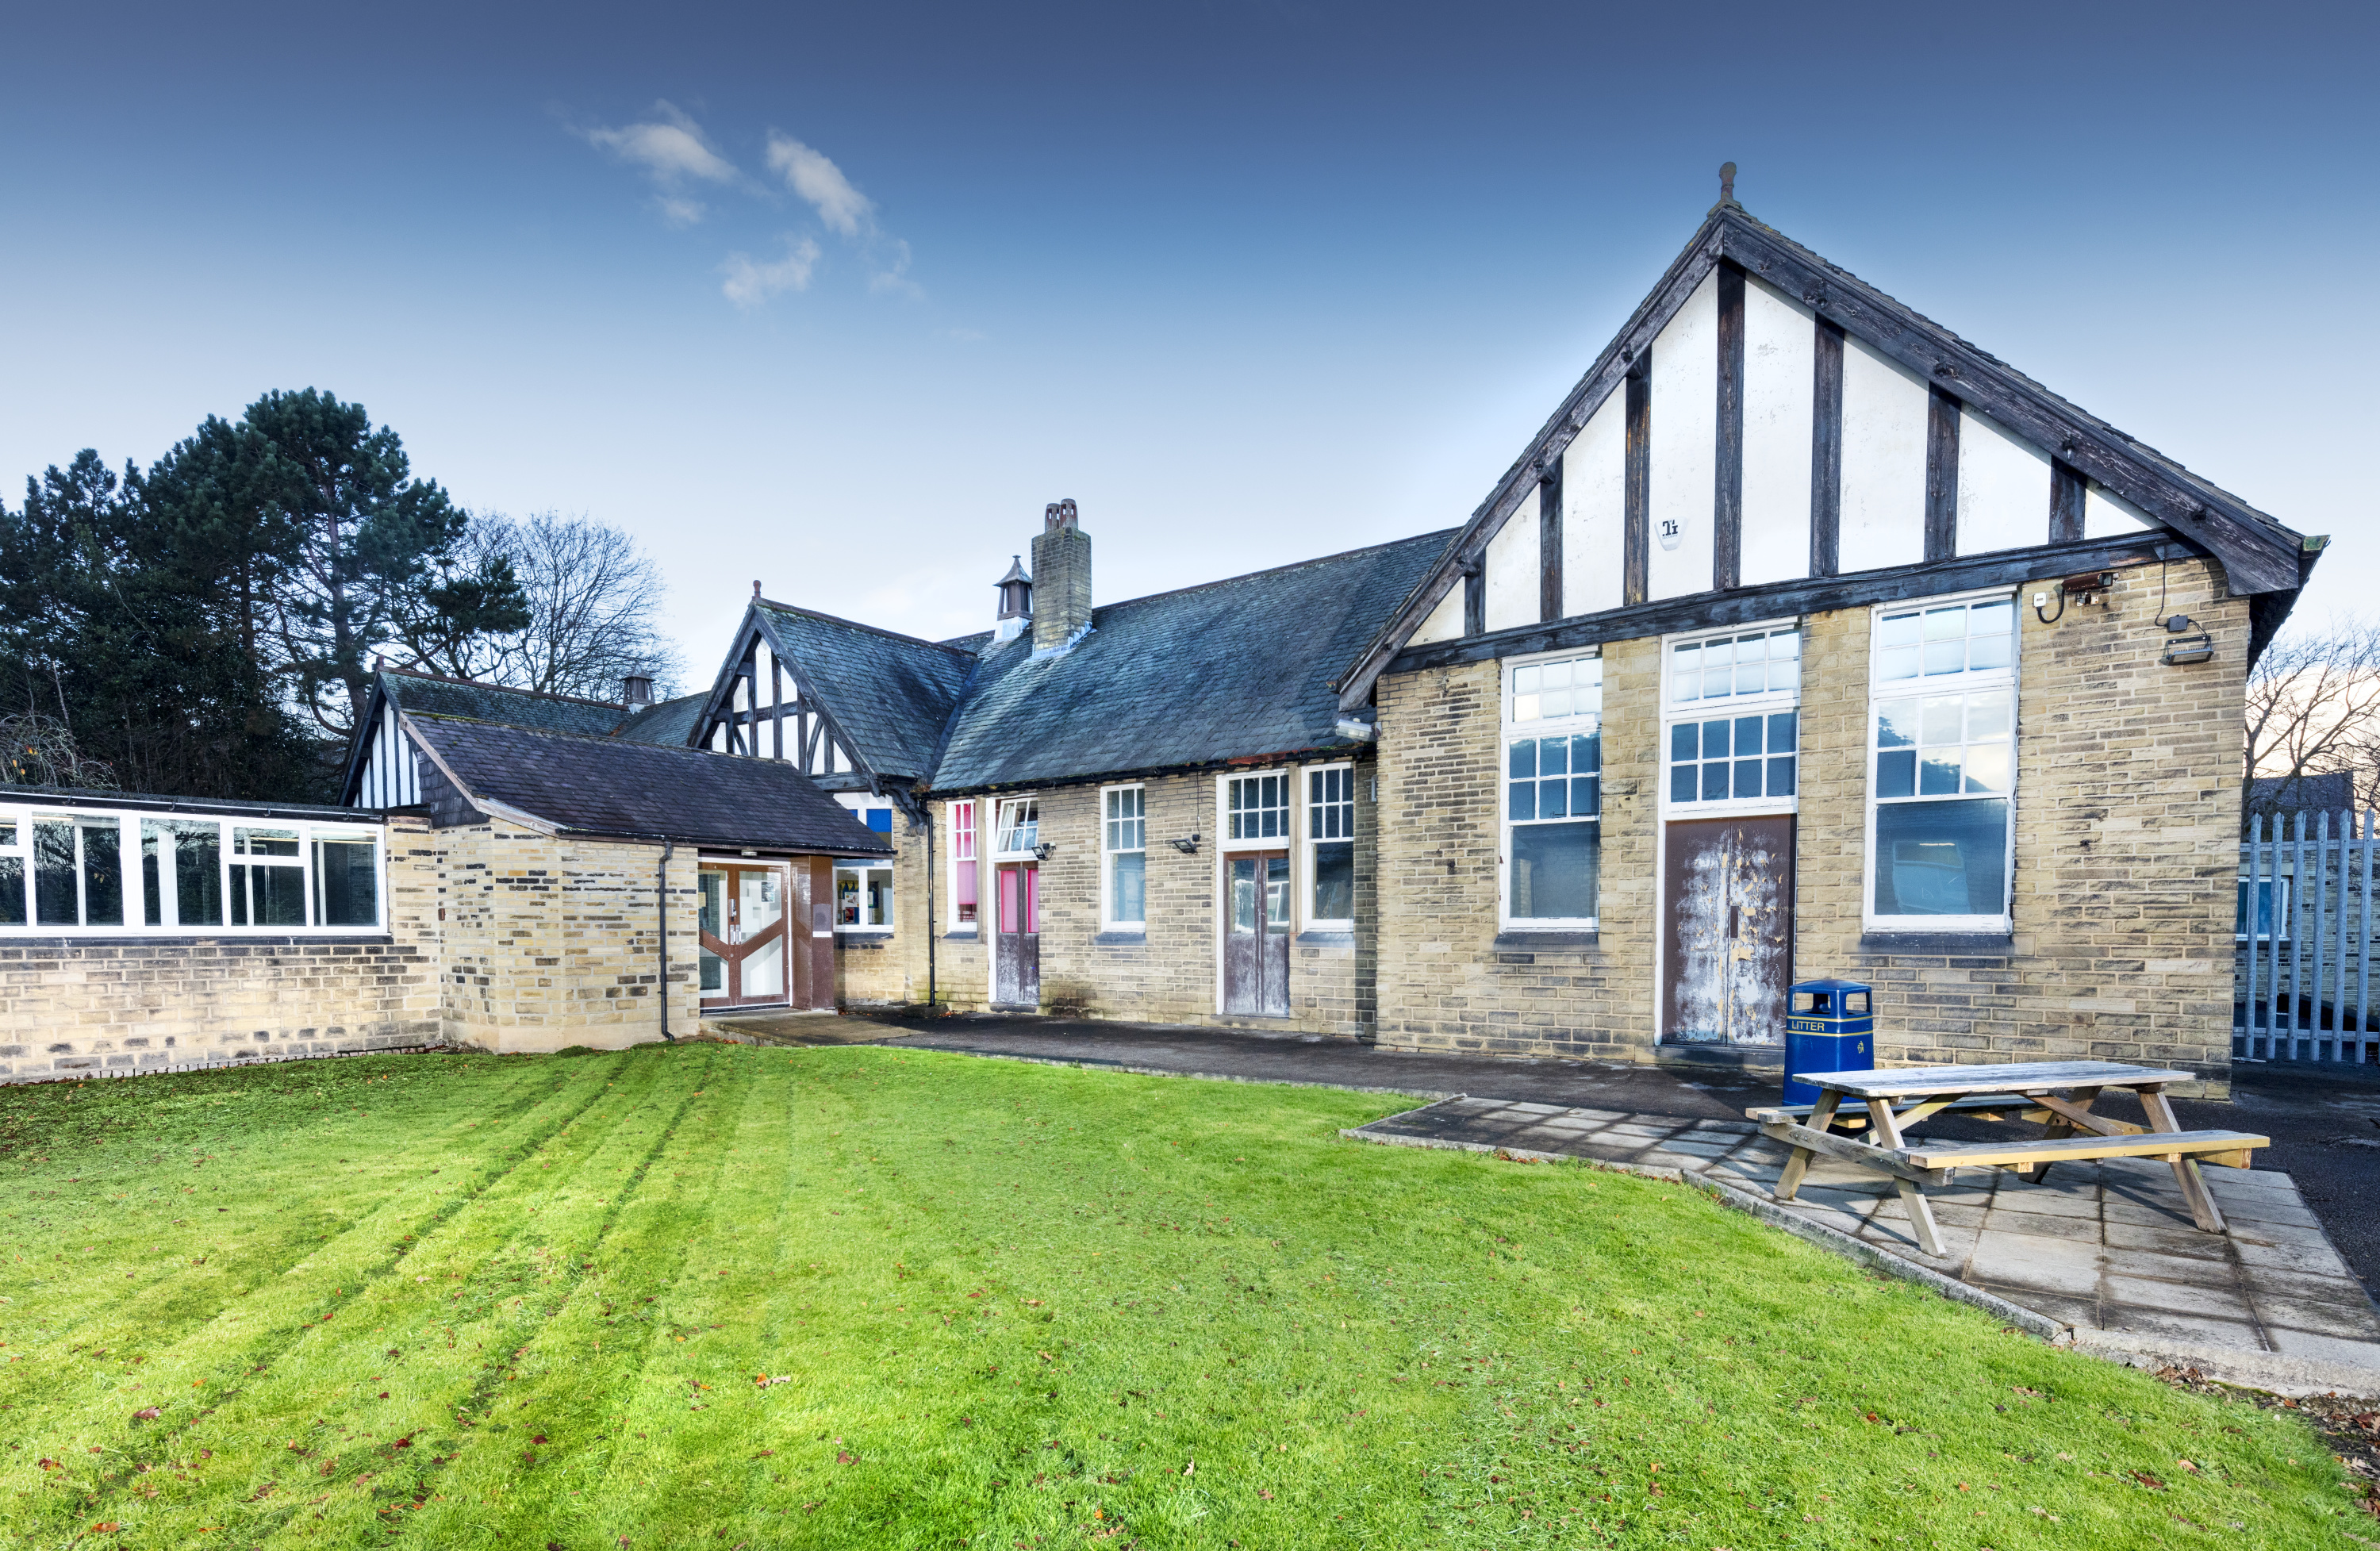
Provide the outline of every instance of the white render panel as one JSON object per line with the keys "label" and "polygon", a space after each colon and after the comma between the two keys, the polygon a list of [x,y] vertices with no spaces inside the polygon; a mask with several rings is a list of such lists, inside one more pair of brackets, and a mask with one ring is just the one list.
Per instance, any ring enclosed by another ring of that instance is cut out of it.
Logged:
{"label": "white render panel", "polygon": [[1809,571],[1811,479],[1815,316],[1812,310],[1777,292],[1756,277],[1748,277],[1745,297],[1743,469],[1739,576],[1745,586],[1803,578]]}
{"label": "white render panel", "polygon": [[1701,283],[1655,340],[1651,349],[1648,481],[1647,598],[1658,600],[1712,589],[1718,374],[1717,279],[1715,271]]}
{"label": "white render panel", "polygon": [[1843,366],[1842,463],[1839,542],[1840,571],[1847,573],[1924,562],[1928,389],[1921,379],[1852,337],[1846,337]]}
{"label": "white render panel", "polygon": [[2094,482],[2087,486],[2084,513],[2084,537],[2089,538],[2117,538],[2132,536],[2145,530],[2155,530],[2160,526],[2140,509]]}
{"label": "white render panel", "polygon": [[1444,596],[1408,639],[1408,644],[1416,645],[1459,638],[1463,635],[1464,583],[1458,576]]}
{"label": "white render panel", "polygon": [[1966,555],[2046,543],[2052,468],[2048,455],[1973,410],[1961,408],[1957,481],[1957,553]]}
{"label": "white render panel", "polygon": [[1571,618],[1621,606],[1624,600],[1624,556],[1626,389],[1623,383],[1612,391],[1565,452],[1563,472],[1564,512],[1562,521],[1563,616]]}
{"label": "white render panel", "polygon": [[1488,632],[1539,622],[1542,594],[1540,565],[1540,513],[1542,489],[1529,491],[1488,544],[1486,557],[1484,624]]}

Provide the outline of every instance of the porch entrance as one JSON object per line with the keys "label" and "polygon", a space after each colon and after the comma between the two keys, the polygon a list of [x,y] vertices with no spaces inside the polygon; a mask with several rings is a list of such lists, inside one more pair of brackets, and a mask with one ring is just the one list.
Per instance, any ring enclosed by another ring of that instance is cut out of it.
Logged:
{"label": "porch entrance", "polygon": [[1794,819],[1791,815],[1671,822],[1667,828],[1663,916],[1667,923],[1663,978],[1662,1037],[1665,1042],[1770,1045],[1781,1043],[1791,966]]}
{"label": "porch entrance", "polygon": [[1285,852],[1232,854],[1225,858],[1224,1011],[1228,1013],[1260,1016],[1285,1016],[1290,1012],[1289,980],[1291,914],[1289,854]]}
{"label": "porch entrance", "polygon": [[996,868],[995,934],[993,1001],[1002,1006],[1037,1008],[1039,1002],[1038,934],[1038,864],[1002,864]]}
{"label": "porch entrance", "polygon": [[730,865],[703,865],[698,871],[698,950],[700,1004],[704,1009],[777,1004],[810,1005],[808,997],[795,998],[795,989],[807,992],[808,954],[794,951],[788,930],[791,869],[782,864]]}

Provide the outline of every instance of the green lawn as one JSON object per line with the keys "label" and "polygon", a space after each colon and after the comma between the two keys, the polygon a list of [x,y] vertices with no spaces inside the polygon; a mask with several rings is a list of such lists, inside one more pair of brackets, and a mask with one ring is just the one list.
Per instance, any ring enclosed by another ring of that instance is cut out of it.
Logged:
{"label": "green lawn", "polygon": [[2364,1546],[2331,1456],[2297,1420],[2205,1399],[1998,1330],[1985,1315],[1862,1272],[1684,1190],[1614,1174],[1350,1143],[1337,1130],[1404,1106],[1372,1095],[1120,1075],[865,1048],[793,1051],[700,1044],[612,1055],[382,1057],[112,1084],[0,1090],[6,1230],[0,1255],[0,1544],[12,1546]]}

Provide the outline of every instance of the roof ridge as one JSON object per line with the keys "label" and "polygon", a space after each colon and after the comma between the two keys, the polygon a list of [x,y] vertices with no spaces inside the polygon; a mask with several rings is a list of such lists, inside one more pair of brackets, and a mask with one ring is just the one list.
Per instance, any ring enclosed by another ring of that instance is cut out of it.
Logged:
{"label": "roof ridge", "polygon": [[1458,527],[1428,531],[1237,575],[1156,593],[1147,594],[1098,606],[1101,610],[1118,608],[1238,584],[1307,567],[1349,559],[1407,544],[1433,539],[1442,539],[1460,530]]}
{"label": "roof ridge", "polygon": [[[606,746],[647,748],[668,753],[721,757],[753,757],[746,756],[728,756],[710,749],[683,745],[622,739],[615,733],[589,733],[567,730],[535,727],[444,712],[406,711],[407,717],[417,721],[444,721],[495,728],[537,737],[576,740]],[[762,763],[787,763],[791,762],[762,760]]]}
{"label": "roof ridge", "polygon": [[959,656],[973,655],[960,648],[861,622],[815,610],[762,598],[754,600],[755,605],[828,623],[846,625],[861,631],[910,644],[937,648]]}
{"label": "roof ridge", "polygon": [[414,667],[377,668],[376,673],[384,675],[400,676],[480,689],[618,710],[625,709],[623,702],[600,700],[525,687],[482,681],[424,671]]}

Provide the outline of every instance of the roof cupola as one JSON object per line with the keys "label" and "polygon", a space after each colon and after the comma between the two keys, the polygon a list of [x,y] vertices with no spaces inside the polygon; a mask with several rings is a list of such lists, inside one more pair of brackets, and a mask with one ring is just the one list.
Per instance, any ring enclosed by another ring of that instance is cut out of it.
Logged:
{"label": "roof cupola", "polygon": [[1012,566],[996,585],[999,595],[999,605],[994,632],[995,642],[1006,642],[1022,632],[1031,617],[1033,582],[1021,567],[1021,557],[1012,555]]}

